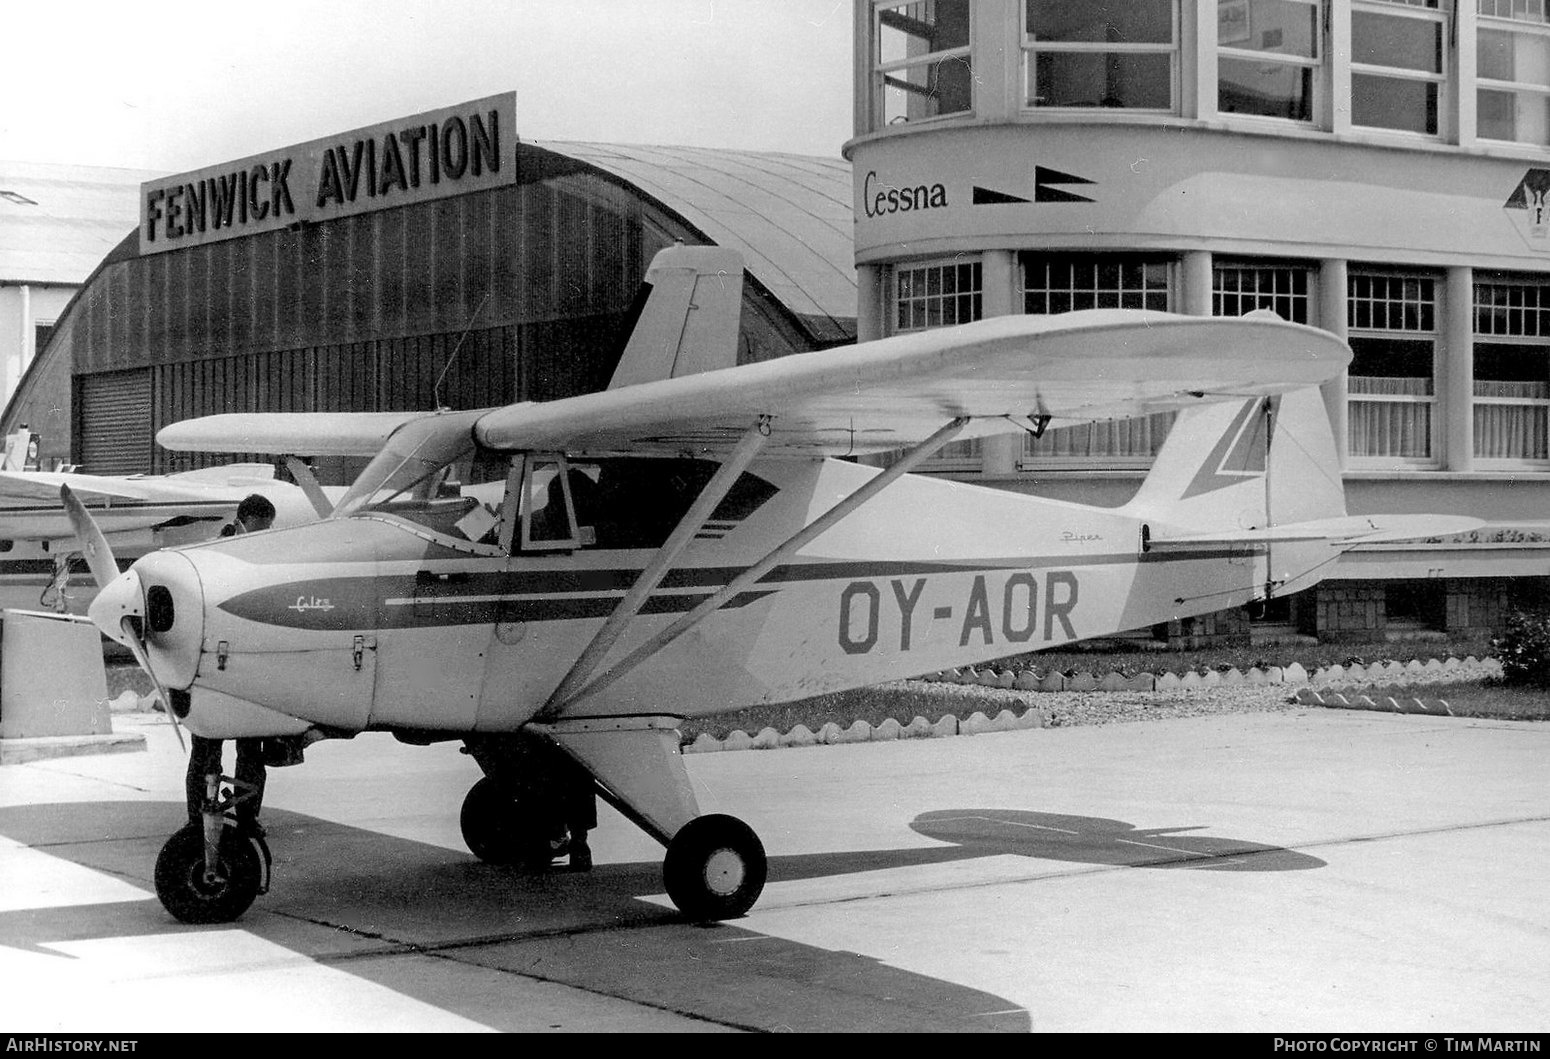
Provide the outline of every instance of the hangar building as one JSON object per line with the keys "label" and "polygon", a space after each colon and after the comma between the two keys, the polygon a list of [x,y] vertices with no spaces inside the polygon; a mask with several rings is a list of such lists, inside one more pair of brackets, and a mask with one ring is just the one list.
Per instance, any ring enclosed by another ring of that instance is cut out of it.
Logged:
{"label": "hangar building", "polygon": [[139,228],[118,242],[58,320],[47,348],[28,370],[4,417],[5,430],[26,422],[43,431],[44,455],[95,473],[169,472],[217,460],[171,454],[153,445],[156,431],[170,422],[218,412],[470,408],[566,396],[604,387],[623,348],[630,306],[653,254],[675,242],[734,246],[748,262],[738,359],[744,363],[855,340],[849,169],[842,160],[715,150],[518,142],[509,93],[144,184]]}
{"label": "hangar building", "polygon": [[[854,171],[860,338],[1001,315],[1119,305],[1227,316],[1261,308],[1338,333],[1356,353],[1347,375],[1325,389],[1352,512],[1432,511],[1479,515],[1491,524],[1462,543],[1369,547],[1347,554],[1336,578],[1259,618],[1326,637],[1492,628],[1518,599],[1543,599],[1550,563],[1550,4],[1540,0],[855,0],[855,138],[845,149]],[[939,473],[1070,499],[1119,504],[1130,496],[1170,425],[1167,417],[956,445],[936,461]],[[1162,629],[1176,640],[1244,633],[1248,617],[1233,612]]]}

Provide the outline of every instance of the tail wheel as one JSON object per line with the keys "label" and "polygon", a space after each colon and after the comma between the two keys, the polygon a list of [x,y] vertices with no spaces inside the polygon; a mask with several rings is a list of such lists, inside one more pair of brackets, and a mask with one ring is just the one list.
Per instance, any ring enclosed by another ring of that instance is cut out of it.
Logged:
{"label": "tail wheel", "polygon": [[547,866],[554,858],[549,836],[532,807],[513,795],[489,777],[484,777],[475,783],[466,796],[460,814],[460,828],[465,842],[472,853],[483,862],[500,865],[521,864],[537,867]]}
{"label": "tail wheel", "polygon": [[663,869],[666,889],[674,904],[690,919],[711,921],[735,918],[747,913],[762,892],[767,876],[767,859],[761,842],[750,827],[734,817],[716,814],[696,818],[680,829],[668,845]]}
{"label": "tail wheel", "polygon": [[154,882],[158,898],[169,913],[182,922],[192,924],[224,923],[234,921],[249,908],[259,891],[263,880],[263,867],[260,854],[252,842],[234,827],[228,826],[223,830],[219,846],[218,871],[213,879],[206,875],[203,834],[201,825],[190,824],[174,834],[162,848],[155,865]]}

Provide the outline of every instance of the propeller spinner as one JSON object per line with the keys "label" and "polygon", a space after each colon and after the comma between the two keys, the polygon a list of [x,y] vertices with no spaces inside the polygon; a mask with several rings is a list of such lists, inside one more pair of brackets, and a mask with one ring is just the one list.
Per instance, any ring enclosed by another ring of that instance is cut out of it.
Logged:
{"label": "propeller spinner", "polygon": [[99,591],[89,610],[89,616],[100,630],[118,629],[120,634],[112,638],[128,647],[139,666],[152,681],[181,748],[186,748],[180,726],[173,711],[170,695],[151,667],[144,643],[146,602],[138,574],[132,570],[120,574],[111,548],[96,522],[86,507],[67,485],[61,485],[61,501]]}

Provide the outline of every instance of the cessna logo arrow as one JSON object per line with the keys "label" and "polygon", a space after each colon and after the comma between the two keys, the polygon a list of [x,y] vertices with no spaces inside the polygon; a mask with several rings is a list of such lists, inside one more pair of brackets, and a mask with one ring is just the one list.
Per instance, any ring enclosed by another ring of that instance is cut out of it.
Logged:
{"label": "cessna logo arrow", "polygon": [[1059,185],[1093,185],[1095,181],[1042,166],[1035,166],[1033,199],[977,185],[973,187],[972,200],[975,205],[1046,203],[1094,202],[1092,198],[1062,189]]}

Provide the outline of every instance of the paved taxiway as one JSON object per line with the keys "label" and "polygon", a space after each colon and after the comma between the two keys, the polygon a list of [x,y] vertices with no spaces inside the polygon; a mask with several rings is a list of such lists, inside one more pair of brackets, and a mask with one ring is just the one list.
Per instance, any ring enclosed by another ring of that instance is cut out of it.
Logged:
{"label": "paved taxiway", "polygon": [[605,808],[591,875],[532,876],[480,864],[461,846],[456,812],[478,769],[451,744],[416,749],[376,735],[310,747],[304,767],[271,770],[265,815],[275,859],[274,889],[233,926],[193,928],[172,921],[150,891],[157,849],[180,821],[184,759],[159,716],[117,715],[116,728],[147,732],[148,751],[0,767],[0,1025],[6,1032],[199,1030],[987,1030],[1546,1031],[1543,970],[1549,965],[1550,725],[1306,710],[931,740],[690,756],[704,810],[739,814],[759,831],[771,856],[771,883],[749,917],[702,928],[677,921],[660,889],[660,848]]}

